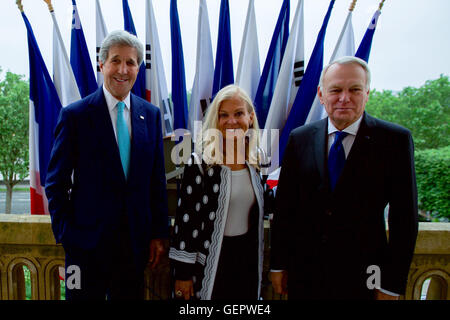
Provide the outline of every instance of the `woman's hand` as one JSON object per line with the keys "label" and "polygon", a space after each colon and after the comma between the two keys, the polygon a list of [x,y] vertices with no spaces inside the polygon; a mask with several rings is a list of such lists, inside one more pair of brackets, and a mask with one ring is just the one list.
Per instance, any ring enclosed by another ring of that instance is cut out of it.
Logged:
{"label": "woman's hand", "polygon": [[191,280],[184,281],[180,280],[176,280],[175,283],[175,294],[176,298],[184,298],[184,299],[189,301],[190,297],[194,296],[193,283],[193,281]]}

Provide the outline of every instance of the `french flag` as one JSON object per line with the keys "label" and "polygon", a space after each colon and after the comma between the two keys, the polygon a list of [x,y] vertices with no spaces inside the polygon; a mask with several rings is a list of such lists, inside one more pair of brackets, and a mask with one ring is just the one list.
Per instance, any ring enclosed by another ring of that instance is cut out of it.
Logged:
{"label": "french flag", "polygon": [[282,60],[289,36],[289,26],[290,4],[290,0],[283,0],[283,2],[277,21],[267,55],[254,100],[255,107],[260,128],[264,128],[267,116],[272,99],[274,93],[279,71],[281,66]]}
{"label": "french flag", "polygon": [[195,125],[195,121],[202,121],[205,113],[211,101],[212,88],[214,76],[214,63],[209,22],[208,11],[206,0],[200,0],[199,5],[197,31],[196,69],[190,102],[188,110],[189,116],[188,128],[192,133],[193,142],[196,142],[200,127]]}
{"label": "french flag", "polygon": [[379,17],[381,13],[380,9],[375,12],[375,13],[367,29],[355,55],[355,56],[360,58],[368,62],[369,60],[371,49],[373,38]]}
{"label": "french flag", "polygon": [[179,18],[177,6],[177,0],[170,0],[170,25],[171,33],[172,55],[172,97],[174,112],[174,129],[187,129],[188,123],[187,97],[185,75],[184,60],[182,42]]}
{"label": "french flag", "polygon": [[52,147],[54,142],[54,137],[53,133],[62,106],[55,88],[44,62],[33,32],[25,13],[21,12],[27,31],[29,55],[30,77],[29,147],[30,167],[30,194],[31,214],[49,214],[47,201],[44,190],[48,164]]}
{"label": "french flag", "polygon": [[85,97],[97,90],[98,86],[96,80],[95,75],[90,58],[80,18],[75,0],[72,0],[73,10],[72,20],[71,39],[70,62],[81,97]]}
{"label": "french flag", "polygon": [[238,64],[236,79],[236,82],[254,101],[260,78],[260,69],[258,40],[255,7],[254,0],[250,0],[249,2],[247,14],[241,46],[241,49]]}
{"label": "french flag", "polygon": [[146,0],[146,62],[145,60],[146,69],[145,75],[146,79],[146,96],[148,101],[160,108],[162,123],[163,136],[170,136],[173,132],[173,127],[172,106],[168,91],[163,62],[157,27],[152,2],[151,0]]}
{"label": "french flag", "polygon": [[99,53],[101,46],[102,43],[104,39],[107,35],[108,34],[105,22],[104,21],[99,2],[99,0],[96,0],[96,59],[97,67],[96,65],[97,71],[97,83],[100,87],[103,83],[103,75],[100,70],[99,61]]}
{"label": "french flag", "polygon": [[[136,95],[144,99],[148,99],[146,92],[145,85],[145,72],[146,70],[145,61],[143,61],[140,66],[136,81],[131,91]],[[137,34],[131,13],[128,3],[128,0],[122,0],[123,13],[124,19],[124,30],[136,36],[137,38]]]}
{"label": "french flag", "polygon": [[233,61],[232,56],[231,37],[230,14],[229,0],[221,0],[219,19],[218,37],[217,44],[215,67],[214,73],[212,97],[213,99],[219,90],[228,85],[234,83]]}

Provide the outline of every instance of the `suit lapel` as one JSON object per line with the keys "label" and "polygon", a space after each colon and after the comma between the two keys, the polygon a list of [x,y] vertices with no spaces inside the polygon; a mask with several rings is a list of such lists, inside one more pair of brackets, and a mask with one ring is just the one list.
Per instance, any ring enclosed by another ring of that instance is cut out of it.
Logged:
{"label": "suit lapel", "polygon": [[327,130],[328,118],[320,120],[317,125],[315,132],[313,134],[313,145],[315,161],[320,175],[320,181],[322,181],[323,185],[321,185],[321,188],[326,187],[328,183],[328,175],[326,171],[326,160],[327,134]]}
{"label": "suit lapel", "polygon": [[139,146],[146,145],[142,142],[147,140],[146,114],[142,103],[132,93],[130,98],[131,104],[131,118],[132,134],[131,145],[129,181],[133,178],[135,174],[139,174],[138,162],[140,153]]}
{"label": "suit lapel", "polygon": [[142,103],[132,94],[130,99],[131,103],[131,114],[132,136],[132,150],[135,145],[139,143],[140,140],[145,139],[146,135],[146,124],[145,117],[146,115]]}
{"label": "suit lapel", "polygon": [[347,158],[346,167],[348,163],[349,166],[353,165],[355,161],[361,161],[361,158],[368,158],[368,149],[373,141],[372,132],[372,127],[374,126],[374,122],[372,118],[368,115],[364,113],[362,121],[349,154]]}
{"label": "suit lapel", "polygon": [[101,86],[96,92],[89,104],[90,104],[90,121],[93,134],[92,138],[97,140],[99,153],[103,168],[110,168],[113,173],[121,172],[115,175],[116,177],[120,177],[121,181],[125,183],[125,177],[121,163],[119,151],[112,124],[111,119],[102,88]]}

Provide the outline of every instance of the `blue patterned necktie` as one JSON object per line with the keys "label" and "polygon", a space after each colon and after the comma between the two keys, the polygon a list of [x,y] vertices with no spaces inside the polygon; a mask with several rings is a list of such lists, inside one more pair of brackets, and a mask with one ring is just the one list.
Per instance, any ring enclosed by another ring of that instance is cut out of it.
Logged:
{"label": "blue patterned necktie", "polygon": [[335,134],[335,139],[333,144],[330,149],[329,154],[328,161],[328,165],[330,184],[331,190],[335,190],[334,189],[344,167],[345,163],[345,153],[342,142],[347,134],[346,132],[338,131]]}
{"label": "blue patterned necktie", "polygon": [[117,103],[118,112],[117,113],[117,121],[116,125],[117,133],[117,138],[120,155],[121,160],[125,176],[127,179],[128,173],[130,154],[130,137],[127,125],[124,116],[124,111],[125,103],[121,101]]}

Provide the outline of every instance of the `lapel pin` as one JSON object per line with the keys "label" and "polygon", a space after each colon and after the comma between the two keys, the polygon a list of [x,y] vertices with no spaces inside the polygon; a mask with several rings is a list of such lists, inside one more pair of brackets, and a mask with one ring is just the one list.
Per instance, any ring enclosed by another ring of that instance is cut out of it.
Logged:
{"label": "lapel pin", "polygon": [[140,117],[143,121],[144,120],[144,116],[140,115]]}

